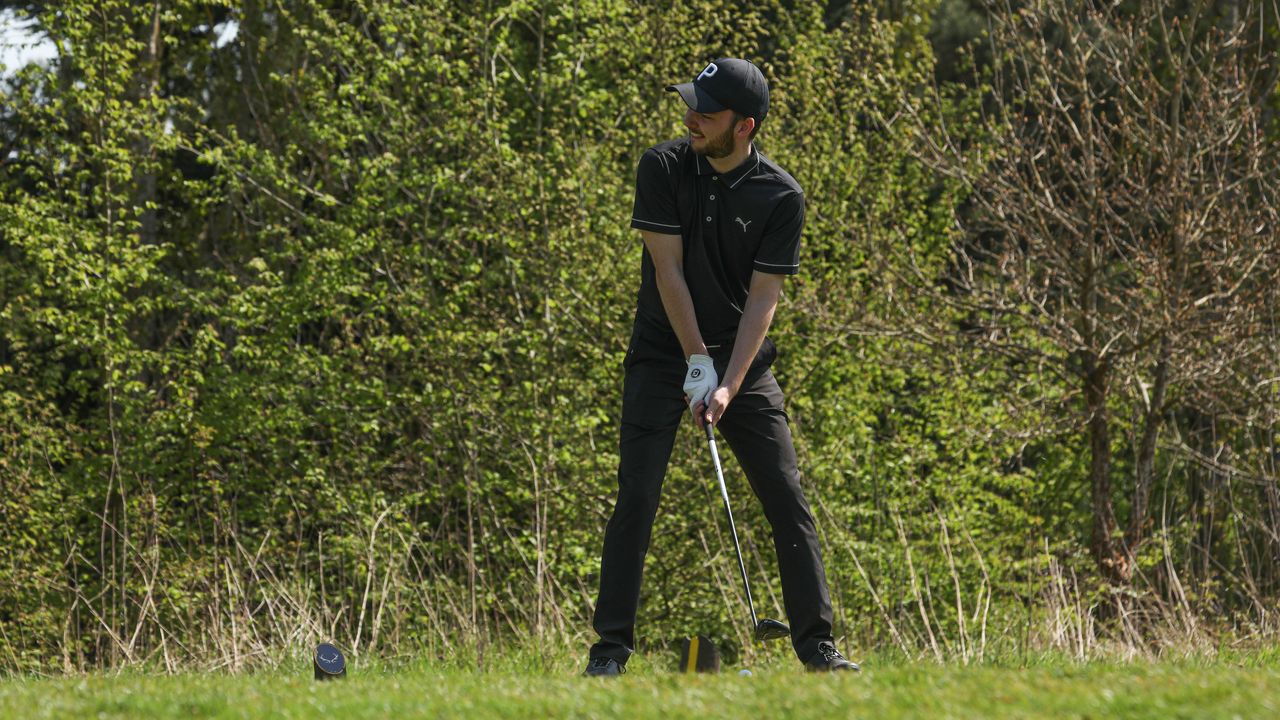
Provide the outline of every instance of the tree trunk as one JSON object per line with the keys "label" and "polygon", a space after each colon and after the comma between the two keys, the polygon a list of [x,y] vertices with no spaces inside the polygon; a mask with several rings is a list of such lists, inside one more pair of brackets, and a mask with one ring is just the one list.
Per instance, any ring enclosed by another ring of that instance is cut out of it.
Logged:
{"label": "tree trunk", "polygon": [[[1264,581],[1273,593],[1280,579],[1280,478],[1277,474],[1277,461],[1280,457],[1280,450],[1277,446],[1275,433],[1270,433],[1269,450],[1264,466],[1262,489],[1267,510],[1264,520],[1267,526],[1265,546],[1268,550],[1264,555],[1268,560],[1263,566]],[[1273,422],[1267,427],[1275,427]]]}
{"label": "tree trunk", "polygon": [[1144,538],[1148,520],[1150,499],[1153,483],[1155,450],[1160,428],[1163,420],[1163,410],[1168,382],[1171,353],[1171,342],[1167,335],[1161,338],[1159,355],[1156,365],[1154,382],[1144,419],[1142,436],[1137,449],[1135,486],[1123,551],[1129,559],[1135,557]]}
{"label": "tree trunk", "polygon": [[1084,390],[1088,417],[1088,431],[1091,455],[1090,462],[1091,502],[1093,517],[1091,548],[1095,560],[1103,576],[1114,584],[1127,584],[1131,576],[1130,565],[1123,550],[1117,546],[1117,525],[1111,497],[1111,457],[1109,420],[1106,406],[1108,363],[1091,354],[1085,358]]}
{"label": "tree trunk", "polygon": [[[157,194],[157,177],[148,164],[153,160],[154,146],[144,131],[133,149],[139,159],[139,170],[135,176],[134,206],[139,210],[139,230],[141,244],[152,245],[156,242],[157,223],[156,212],[152,207]],[[151,9],[150,32],[142,54],[137,85],[140,90],[140,102],[148,102],[159,93],[164,38],[161,23],[161,3],[156,0]]]}

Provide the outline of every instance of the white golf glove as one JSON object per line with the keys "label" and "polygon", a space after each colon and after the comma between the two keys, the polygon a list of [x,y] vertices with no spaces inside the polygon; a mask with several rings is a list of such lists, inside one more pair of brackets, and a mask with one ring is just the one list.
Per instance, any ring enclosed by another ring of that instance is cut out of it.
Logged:
{"label": "white golf glove", "polygon": [[694,354],[688,359],[688,367],[683,387],[684,392],[688,398],[690,410],[695,410],[699,403],[708,403],[711,395],[718,386],[718,378],[711,359],[708,355]]}

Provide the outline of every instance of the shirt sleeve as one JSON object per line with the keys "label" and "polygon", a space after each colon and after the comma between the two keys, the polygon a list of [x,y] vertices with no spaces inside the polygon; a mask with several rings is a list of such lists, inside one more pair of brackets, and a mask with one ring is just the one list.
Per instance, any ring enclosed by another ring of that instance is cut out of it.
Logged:
{"label": "shirt sleeve", "polygon": [[783,199],[773,211],[765,228],[754,264],[754,270],[771,274],[793,275],[798,273],[800,244],[805,212],[805,199],[802,193],[796,192]]}
{"label": "shirt sleeve", "polygon": [[681,229],[677,212],[675,162],[651,148],[643,154],[638,165],[633,213],[631,227],[635,229],[679,236]]}

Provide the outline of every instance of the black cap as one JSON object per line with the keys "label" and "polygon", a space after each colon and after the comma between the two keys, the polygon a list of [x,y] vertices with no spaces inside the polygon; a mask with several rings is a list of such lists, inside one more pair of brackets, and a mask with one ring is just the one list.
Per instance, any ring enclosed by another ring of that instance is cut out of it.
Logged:
{"label": "black cap", "polygon": [[733,58],[722,58],[711,63],[699,73],[693,82],[668,86],[667,91],[678,91],[688,106],[697,112],[712,113],[730,109],[744,116],[754,118],[758,124],[763,122],[768,111],[769,101],[768,85],[760,69],[749,61]]}

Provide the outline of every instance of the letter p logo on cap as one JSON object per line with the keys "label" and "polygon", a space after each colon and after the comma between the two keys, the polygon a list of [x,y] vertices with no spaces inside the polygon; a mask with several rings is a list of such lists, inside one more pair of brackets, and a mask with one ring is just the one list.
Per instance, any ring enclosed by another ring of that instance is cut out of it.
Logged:
{"label": "letter p logo on cap", "polygon": [[704,78],[709,78],[714,76],[719,70],[718,66],[713,62],[708,65],[695,79],[695,82],[702,80]]}

